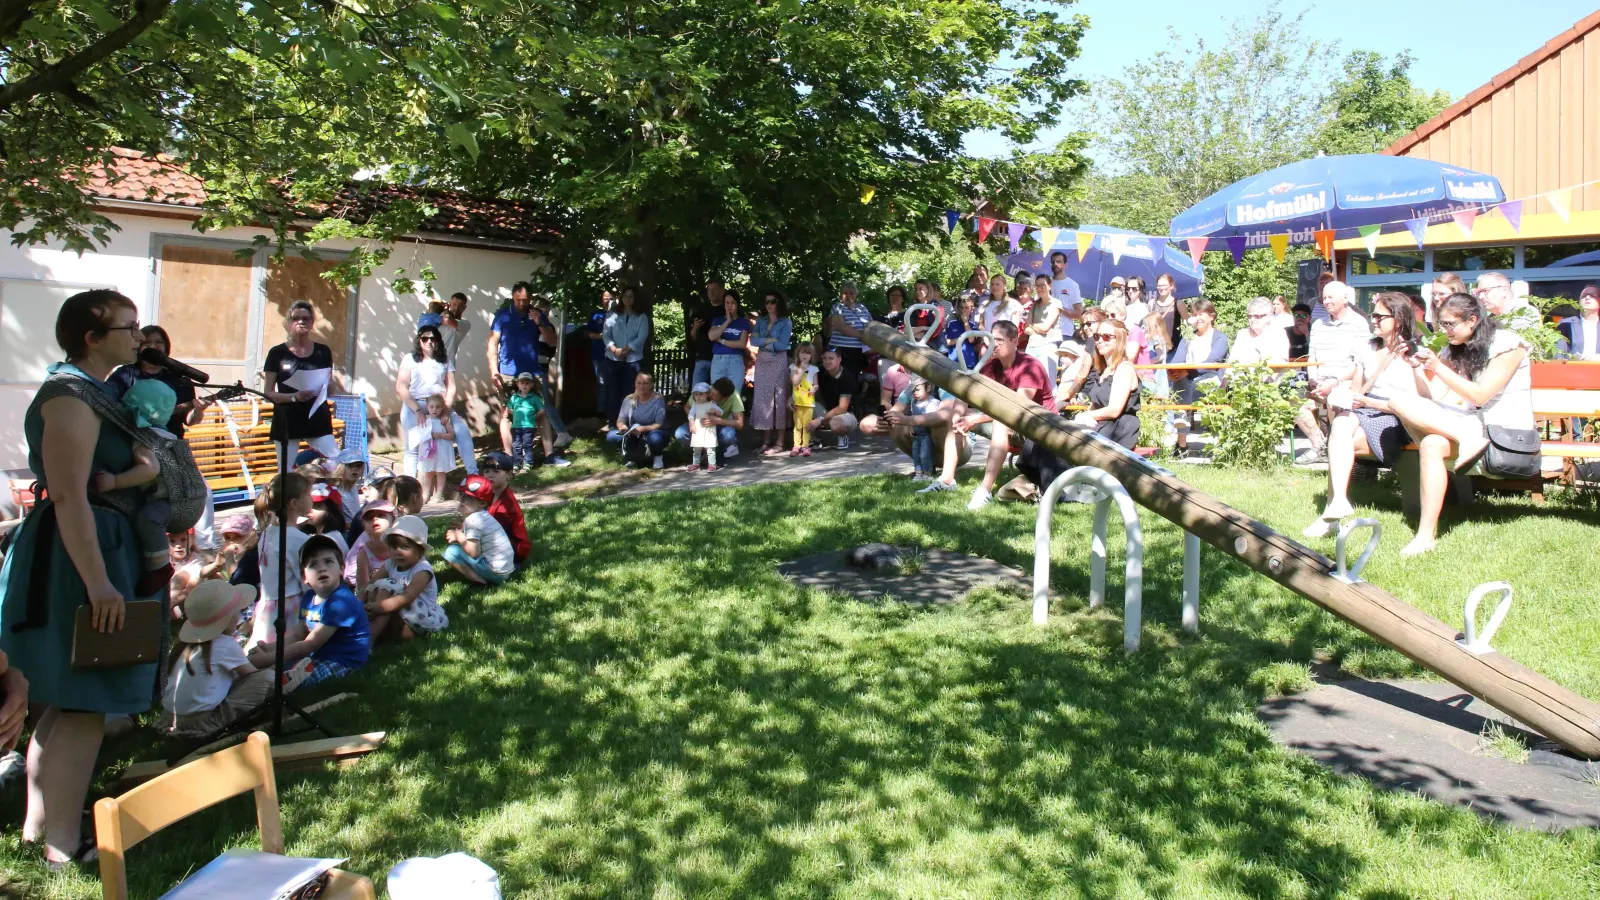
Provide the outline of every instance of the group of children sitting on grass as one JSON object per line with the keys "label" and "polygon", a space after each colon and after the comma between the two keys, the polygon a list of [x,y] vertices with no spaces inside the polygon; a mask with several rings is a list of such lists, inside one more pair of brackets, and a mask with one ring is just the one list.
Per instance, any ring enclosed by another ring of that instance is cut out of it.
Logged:
{"label": "group of children sitting on grass", "polygon": [[[178,737],[195,737],[211,733],[258,706],[272,692],[279,609],[284,613],[284,684],[287,691],[345,676],[367,664],[372,647],[383,641],[406,641],[447,629],[450,619],[440,603],[438,578],[428,558],[431,537],[422,518],[423,486],[416,478],[379,473],[368,482],[362,460],[340,456],[331,474],[320,457],[302,454],[295,471],[273,480],[256,499],[253,515],[236,515],[221,524],[222,547],[212,559],[200,558],[187,535],[171,535],[170,549],[176,571],[172,580],[173,615],[183,620],[168,663],[165,728]],[[468,582],[483,585],[501,584],[530,556],[531,545],[521,507],[510,486],[514,465],[508,454],[493,450],[479,460],[480,474],[467,476],[458,487],[461,522],[447,532],[441,559]],[[285,572],[277,571],[279,531],[276,512],[281,501],[290,525],[284,532]]]}

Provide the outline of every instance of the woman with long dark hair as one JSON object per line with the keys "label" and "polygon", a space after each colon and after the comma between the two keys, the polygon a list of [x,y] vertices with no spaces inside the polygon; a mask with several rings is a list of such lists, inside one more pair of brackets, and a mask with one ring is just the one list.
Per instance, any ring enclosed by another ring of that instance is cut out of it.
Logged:
{"label": "woman with long dark hair", "polygon": [[1397,396],[1415,396],[1422,387],[1420,372],[1407,362],[1417,335],[1414,304],[1406,294],[1388,291],[1375,296],[1371,320],[1376,330],[1373,345],[1360,361],[1352,395],[1329,394],[1330,429],[1326,451],[1329,463],[1329,496],[1322,515],[1302,532],[1308,538],[1324,537],[1335,530],[1340,520],[1355,513],[1348,499],[1348,486],[1356,458],[1369,458],[1384,466],[1392,466],[1412,438],[1400,420],[1391,410],[1390,401]]}
{"label": "woman with long dark hair", "polygon": [[65,300],[56,320],[55,336],[67,359],[50,367],[50,376],[31,402],[22,425],[29,452],[29,465],[47,491],[20,526],[0,577],[0,651],[29,678],[30,699],[39,710],[27,756],[28,786],[22,841],[43,844],[44,860],[54,868],[89,857],[95,841],[81,834],[82,810],[109,714],[133,715],[151,708],[159,675],[157,663],[105,668],[76,668],[71,663],[75,615],[80,607],[89,606],[94,629],[109,633],[123,629],[126,599],[132,596],[142,566],[130,516],[122,509],[137,505],[138,487],[100,493],[93,491],[95,473],[127,471],[134,459],[131,433],[108,419],[107,408],[121,409],[105,380],[117,366],[134,363],[141,341],[135,303],[114,290],[83,291]]}
{"label": "woman with long dark hair", "polygon": [[785,299],[779,291],[766,292],[764,303],[764,315],[757,319],[751,334],[750,345],[757,349],[753,381],[754,385],[750,419],[752,429],[766,433],[760,452],[764,456],[782,452],[783,434],[788,429],[792,387],[789,376],[788,355],[792,345],[792,322]]}
{"label": "woman with long dark hair", "polygon": [[1400,553],[1405,557],[1430,552],[1437,544],[1437,526],[1450,474],[1471,471],[1489,448],[1486,426],[1522,430],[1534,430],[1528,343],[1513,331],[1498,328],[1479,300],[1466,293],[1449,295],[1437,308],[1437,329],[1449,342],[1436,354],[1424,346],[1407,359],[1424,379],[1417,395],[1401,395],[1389,399],[1389,407],[1417,443],[1420,460],[1421,511],[1416,536]]}
{"label": "woman with long dark hair", "polygon": [[[452,411],[455,394],[454,364],[449,360],[439,327],[424,324],[417,332],[412,352],[402,358],[395,384],[396,393],[402,404],[400,411],[401,435],[408,435],[425,416],[424,407],[429,396],[442,395],[452,418],[451,426],[462,463],[468,474],[478,473],[471,431],[466,419]],[[417,474],[417,456],[409,441],[405,441],[407,447],[403,460],[404,474],[413,476]]]}

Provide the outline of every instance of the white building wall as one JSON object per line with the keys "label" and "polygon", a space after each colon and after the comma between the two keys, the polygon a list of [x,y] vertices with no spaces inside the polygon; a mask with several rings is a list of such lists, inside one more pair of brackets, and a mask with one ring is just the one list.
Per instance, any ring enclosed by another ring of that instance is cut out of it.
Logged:
{"label": "white building wall", "polygon": [[[350,391],[367,394],[377,433],[389,431],[383,418],[395,416],[400,406],[393,387],[402,354],[412,350],[416,319],[426,304],[414,295],[397,296],[391,288],[397,268],[414,273],[430,262],[437,276],[435,287],[441,298],[458,291],[468,294],[470,330],[458,349],[458,398],[467,397],[464,410],[479,431],[492,407],[483,399],[492,393],[486,343],[493,314],[516,281],[525,280],[540,262],[527,252],[408,242],[397,246],[389,262],[360,283],[356,297],[355,350],[350,367]],[[56,282],[66,288],[113,287],[137,303],[142,324],[161,324],[151,252],[158,235],[246,242],[271,233],[263,229],[237,228],[199,234],[183,219],[116,213],[108,217],[120,227],[105,248],[79,256],[58,246],[14,247],[8,231],[0,229],[0,341],[6,345],[42,347],[42,359],[60,359],[60,351],[44,321],[54,322],[54,312],[18,316],[4,309],[7,282]],[[0,471],[26,469],[26,448],[21,422],[38,383],[0,381]],[[202,366],[212,371],[215,382],[233,381],[243,374],[238,367]],[[270,339],[281,333],[281,321],[263,323]],[[330,242],[318,250],[350,250],[350,243]],[[259,388],[259,376],[251,373],[245,385]],[[183,347],[176,346],[174,356],[184,359]]]}

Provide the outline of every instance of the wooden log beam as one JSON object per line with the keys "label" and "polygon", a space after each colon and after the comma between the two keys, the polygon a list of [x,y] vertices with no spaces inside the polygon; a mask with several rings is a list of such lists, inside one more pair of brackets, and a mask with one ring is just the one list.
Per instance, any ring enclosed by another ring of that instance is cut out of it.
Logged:
{"label": "wooden log beam", "polygon": [[1324,608],[1580,756],[1600,759],[1600,706],[1498,653],[1473,655],[1456,644],[1459,632],[1369,583],[1350,584],[1335,578],[1334,561],[1190,486],[1166,470],[1012,392],[989,378],[963,371],[943,355],[913,342],[882,323],[869,324],[862,335],[870,347],[1075,465],[1088,465],[1108,471],[1124,485],[1135,501],[1276,582]]}

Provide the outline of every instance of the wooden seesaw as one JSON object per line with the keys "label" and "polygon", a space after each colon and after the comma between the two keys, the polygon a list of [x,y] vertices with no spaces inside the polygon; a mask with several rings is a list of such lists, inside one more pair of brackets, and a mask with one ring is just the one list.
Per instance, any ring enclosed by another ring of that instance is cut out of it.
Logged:
{"label": "wooden seesaw", "polygon": [[1600,706],[1495,651],[1472,652],[1457,643],[1460,632],[1371,584],[1336,578],[1334,561],[1196,489],[1163,470],[980,375],[962,370],[951,360],[880,323],[870,323],[862,332],[863,340],[876,351],[1077,466],[1088,465],[1111,473],[1126,489],[1133,500],[1274,581],[1312,601],[1583,758],[1600,759]]}

